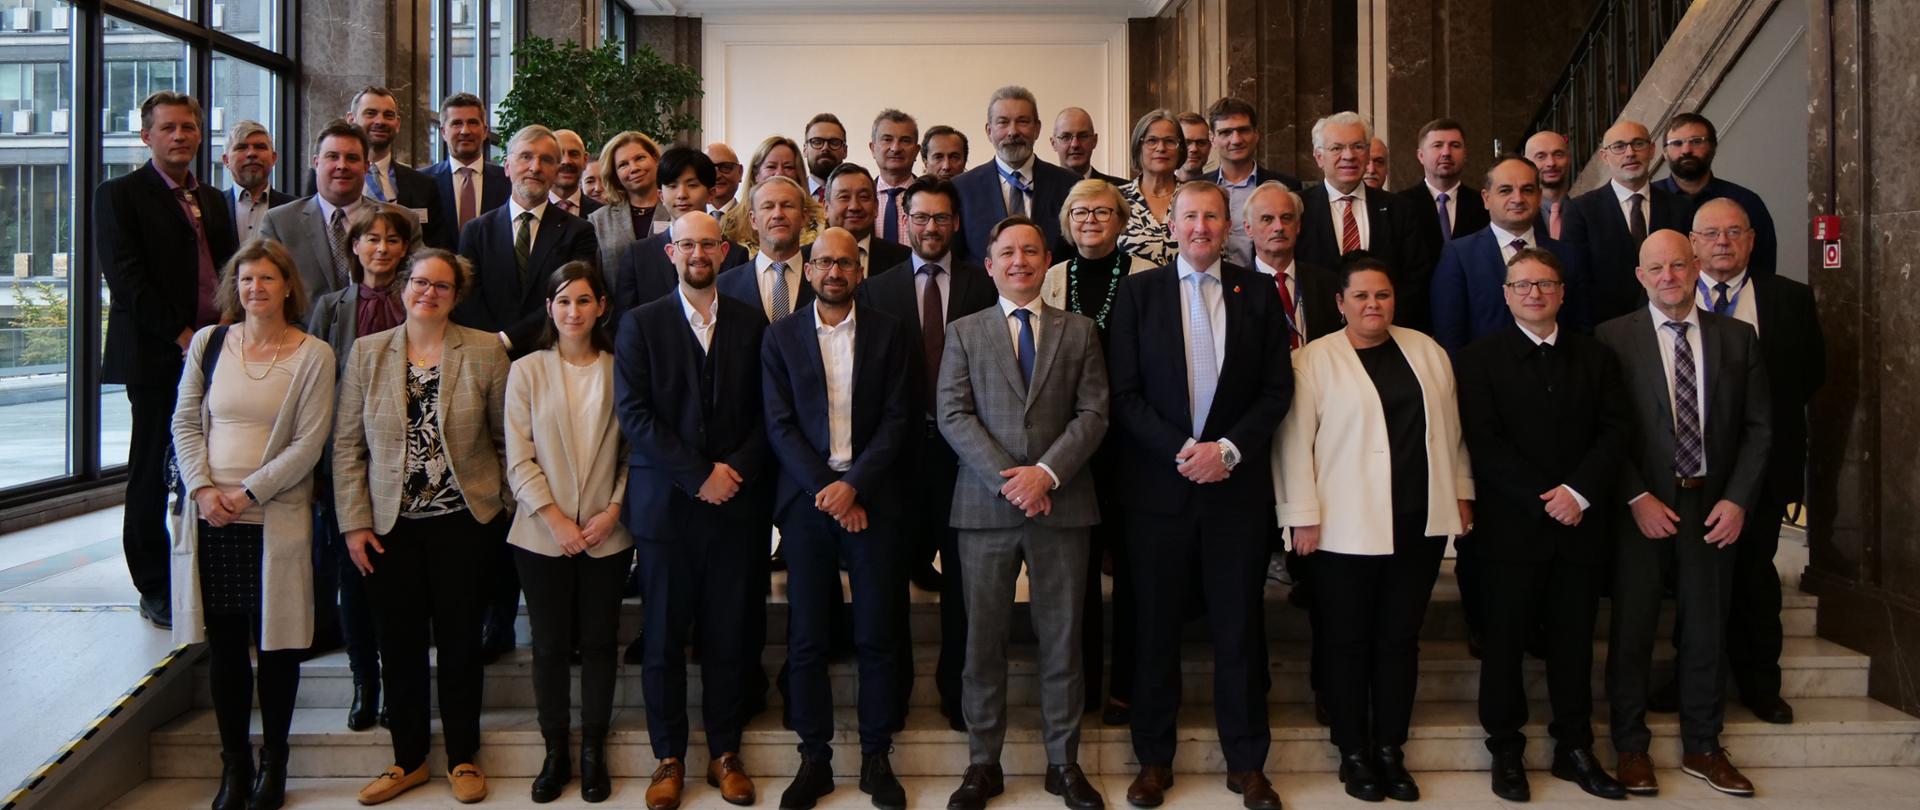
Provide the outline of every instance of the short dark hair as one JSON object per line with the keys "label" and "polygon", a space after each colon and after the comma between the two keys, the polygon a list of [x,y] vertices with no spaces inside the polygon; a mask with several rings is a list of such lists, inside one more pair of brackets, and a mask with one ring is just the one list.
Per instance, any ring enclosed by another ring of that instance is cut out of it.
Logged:
{"label": "short dark hair", "polygon": [[1207,127],[1211,129],[1208,120],[1197,112],[1186,111],[1176,114],[1175,119],[1177,125],[1192,124],[1196,124]]}
{"label": "short dark hair", "polygon": [[[603,308],[612,304],[604,275],[593,262],[581,260],[574,260],[561,265],[550,274],[547,280],[544,301],[551,302],[565,286],[575,281],[585,281],[595,297],[601,299]],[[614,352],[614,345],[607,326],[609,319],[605,312],[589,329],[589,342],[597,350],[610,353]],[[541,331],[533,346],[536,351],[553,347],[558,340],[558,332],[550,313],[544,318]]]}
{"label": "short dark hair", "polygon": [[810,131],[813,126],[823,123],[830,123],[842,129],[843,133],[843,139],[846,129],[844,125],[837,116],[829,112],[822,112],[812,117],[807,123],[802,132],[802,141],[807,137],[806,133]]}
{"label": "short dark hair", "polygon": [[1012,215],[1001,220],[990,229],[987,242],[989,253],[1001,234],[1011,228],[1024,226],[1034,228],[1040,235],[1044,247],[1046,239],[1045,232],[1037,222],[1024,215]]}
{"label": "short dark hair", "polygon": [[1494,161],[1487,169],[1483,176],[1483,180],[1480,187],[1483,191],[1492,189],[1492,174],[1501,166],[1510,162],[1520,162],[1528,166],[1534,173],[1538,183],[1538,166],[1532,160],[1520,155],[1510,154],[1501,157]]}
{"label": "short dark hair", "polygon": [[1706,129],[1709,143],[1717,145],[1717,128],[1710,120],[1703,116],[1692,112],[1682,112],[1669,119],[1662,131],[1662,138],[1678,127],[1688,125],[1699,125]]}
{"label": "short dark hair", "polygon": [[717,170],[711,158],[704,154],[701,150],[686,146],[674,146],[661,154],[656,172],[656,186],[663,185],[668,182],[676,182],[690,167],[695,173],[695,178],[705,186],[711,189],[717,182]]}
{"label": "short dark hair", "polygon": [[957,136],[960,140],[962,158],[967,157],[969,150],[969,142],[966,134],[951,126],[942,124],[930,127],[922,137],[921,144],[923,160],[930,151],[930,143],[933,138],[947,136]]}
{"label": "short dark hair", "polygon": [[328,137],[343,137],[355,139],[362,148],[363,158],[370,151],[369,143],[365,130],[358,126],[344,119],[334,119],[326,124],[317,134],[314,140],[314,148],[317,155],[321,150],[321,146]]}
{"label": "short dark hair", "polygon": [[481,108],[484,117],[485,105],[476,95],[466,92],[459,92],[447,96],[440,105],[440,110],[443,115],[448,109],[456,107],[472,107]]}
{"label": "short dark hair", "polygon": [[1340,287],[1343,292],[1349,287],[1351,278],[1360,272],[1379,272],[1387,276],[1391,285],[1395,284],[1391,267],[1384,261],[1376,257],[1366,250],[1357,250],[1346,254],[1343,258],[1339,271],[1341,279]]}
{"label": "short dark hair", "polygon": [[[363,206],[360,212],[352,216],[346,234],[346,246],[348,254],[348,261],[352,268],[352,281],[358,284],[364,275],[365,270],[352,246],[378,222],[385,221],[404,245],[401,266],[404,266],[405,252],[411,247],[418,224],[417,220],[411,213],[394,206]],[[396,272],[393,284],[396,288],[405,274]]]}
{"label": "short dark hair", "polygon": [[901,206],[911,214],[913,200],[917,195],[928,193],[946,196],[956,214],[961,206],[959,193],[952,182],[932,175],[924,175],[911,182],[904,191]]}
{"label": "short dark hair", "polygon": [[369,85],[362,88],[351,97],[348,108],[349,115],[357,107],[358,103],[364,96],[373,95],[395,99],[397,104],[397,98],[393,92],[386,87],[375,85]]}
{"label": "short dark hair", "polygon": [[879,112],[873,121],[870,133],[870,140],[876,139],[878,127],[882,122],[899,123],[907,123],[912,125],[917,133],[918,129],[917,121],[911,116],[900,110],[893,108],[886,108]]}
{"label": "short dark hair", "polygon": [[1506,267],[1510,269],[1524,261],[1534,261],[1546,266],[1552,270],[1556,279],[1563,280],[1565,275],[1564,267],[1559,258],[1549,251],[1538,247],[1529,246],[1516,251],[1513,257],[1506,262]]}
{"label": "short dark hair", "polygon": [[1461,132],[1464,138],[1465,129],[1458,120],[1448,117],[1440,117],[1428,122],[1419,130],[1416,141],[1416,148],[1424,143],[1429,135],[1436,131],[1454,131]]}
{"label": "short dark hair", "polygon": [[836,180],[845,175],[857,175],[866,178],[872,183],[872,174],[864,167],[851,162],[843,162],[830,173],[825,182],[826,187],[830,189]]}
{"label": "short dark hair", "polygon": [[1225,96],[1215,101],[1206,111],[1206,116],[1210,129],[1224,118],[1235,116],[1245,116],[1248,120],[1248,124],[1254,127],[1258,126],[1257,112],[1253,105],[1241,99],[1230,96]]}
{"label": "short dark hair", "polygon": [[183,106],[191,111],[197,123],[203,120],[202,111],[199,102],[190,96],[170,91],[157,91],[146,97],[140,105],[142,131],[152,128],[153,110],[160,106]]}

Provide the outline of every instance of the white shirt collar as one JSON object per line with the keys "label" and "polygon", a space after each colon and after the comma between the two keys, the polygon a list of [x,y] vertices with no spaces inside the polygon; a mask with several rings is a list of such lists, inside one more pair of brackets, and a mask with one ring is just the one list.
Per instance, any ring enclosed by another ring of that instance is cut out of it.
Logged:
{"label": "white shirt collar", "polygon": [[370,173],[385,175],[389,175],[393,162],[393,157],[391,151],[386,158],[370,162]]}
{"label": "white shirt collar", "polygon": [[[1656,329],[1663,328],[1665,324],[1675,321],[1669,317],[1655,304],[1650,302],[1648,306]],[[1682,322],[1689,323],[1692,329],[1697,330],[1700,324],[1699,311],[1696,300],[1696,305],[1689,308],[1686,318]]]}
{"label": "white shirt collar", "polygon": [[1291,261],[1283,268],[1276,268],[1268,264],[1256,254],[1254,263],[1256,271],[1269,276],[1277,277],[1283,275],[1292,276],[1296,262]]}
{"label": "white shirt collar", "polygon": [[832,334],[854,326],[857,313],[857,305],[850,302],[848,314],[837,326],[829,326],[825,324],[820,315],[820,308],[825,304],[816,297],[812,310],[817,335]]}
{"label": "white shirt collar", "polygon": [[1030,185],[1034,180],[1033,168],[1038,156],[1030,156],[1026,162],[1017,168],[1007,163],[996,154],[995,161],[1001,171],[1009,173],[1018,173]]}
{"label": "white shirt collar", "polygon": [[1528,247],[1539,247],[1534,235],[1534,230],[1530,225],[1527,230],[1521,233],[1512,233],[1495,224],[1490,224],[1490,228],[1497,241],[1497,247],[1504,249],[1515,239],[1522,239]]}
{"label": "white shirt collar", "polygon": [[536,223],[542,220],[549,203],[545,200],[541,201],[538,205],[530,209],[521,207],[516,200],[510,197],[508,202],[509,208],[509,222],[516,225],[521,213],[531,212]]}
{"label": "white shirt collar", "polygon": [[1435,198],[1442,193],[1448,193],[1450,201],[1458,199],[1458,193],[1462,185],[1457,180],[1452,188],[1442,189],[1436,186],[1429,180],[1423,180],[1424,185],[1429,189],[1429,198]]}
{"label": "white shirt collar", "polygon": [[1645,184],[1638,192],[1623,185],[1617,180],[1610,180],[1609,184],[1619,202],[1625,204],[1629,202],[1629,198],[1634,194],[1641,194],[1643,201],[1650,201],[1651,197],[1650,190]]}
{"label": "white shirt collar", "polygon": [[[1729,294],[1737,294],[1748,281],[1748,271],[1743,269],[1729,280],[1725,282],[1729,290]],[[1715,285],[1721,283],[1703,272],[1699,277],[1698,284],[1702,290],[1712,290]]]}
{"label": "white shirt collar", "polygon": [[698,310],[686,295],[686,291],[676,285],[676,292],[682,303],[683,313],[691,325],[710,327],[716,323],[719,310],[718,300],[717,296],[710,306],[712,313],[711,317],[700,314]]}
{"label": "white shirt collar", "polygon": [[1024,309],[1032,313],[1032,317],[1036,319],[1043,313],[1043,297],[1037,296],[1025,305],[1016,304],[1004,296],[999,296],[998,302],[1004,318],[1011,318],[1015,310]]}
{"label": "white shirt collar", "polygon": [[[330,223],[336,207],[327,201],[323,195],[315,194],[313,199],[317,202],[321,209],[325,222]],[[358,211],[365,198],[364,194],[360,194],[353,202],[337,207],[345,211],[349,219]]]}
{"label": "white shirt collar", "polygon": [[463,163],[449,157],[448,161],[453,170],[456,178],[460,169],[465,168],[473,170],[476,176],[484,175],[484,169],[486,165],[483,152],[482,156],[469,163]]}
{"label": "white shirt collar", "polygon": [[[1338,201],[1349,194],[1341,191],[1328,180],[1322,180],[1328,192],[1330,203]],[[1358,199],[1356,200],[1364,205],[1366,198],[1366,185],[1361,182],[1350,194]]]}
{"label": "white shirt collar", "polygon": [[1223,259],[1217,259],[1209,266],[1201,270],[1196,270],[1184,256],[1178,256],[1176,262],[1178,278],[1184,284],[1190,276],[1198,272],[1210,276],[1216,281],[1220,281]]}
{"label": "white shirt collar", "polygon": [[549,193],[549,202],[558,203],[564,201],[571,203],[575,211],[581,210],[582,206],[581,204],[584,198],[583,191],[577,188],[575,193],[570,197],[562,197],[552,190]]}
{"label": "white shirt collar", "polygon": [[1533,344],[1537,346],[1541,344],[1552,345],[1557,345],[1557,339],[1560,331],[1557,322],[1553,331],[1543,339],[1537,335],[1516,319],[1515,321],[1516,325],[1520,330]]}
{"label": "white shirt collar", "polygon": [[[756,271],[765,272],[770,269],[774,261],[766,252],[762,251],[755,256]],[[783,261],[788,271],[798,271],[801,258],[801,253],[796,253]]]}

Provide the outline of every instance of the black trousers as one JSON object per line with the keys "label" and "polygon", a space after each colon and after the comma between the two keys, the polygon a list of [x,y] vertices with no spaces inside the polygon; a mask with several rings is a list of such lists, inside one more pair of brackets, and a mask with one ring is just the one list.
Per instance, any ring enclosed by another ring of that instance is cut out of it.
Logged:
{"label": "black trousers", "polygon": [[[1110,454],[1100,452],[1095,455],[1092,468],[1103,521],[1091,528],[1085,593],[1083,601],[1082,664],[1085,681],[1086,710],[1100,710],[1106,697],[1130,705],[1135,665],[1135,611],[1132,575],[1126,547],[1126,533],[1123,527],[1124,503],[1116,494],[1119,490],[1115,462]],[[1110,556],[1113,570],[1111,645],[1107,641],[1105,596],[1102,589],[1103,561]],[[1104,666],[1108,648],[1113,660],[1110,668]],[[1103,676],[1108,679],[1106,687],[1102,688]]]}
{"label": "black trousers", "polygon": [[858,677],[858,731],[863,755],[889,751],[893,729],[899,728],[898,614],[904,611],[898,577],[903,544],[887,524],[888,516],[869,513],[869,529],[857,534],[845,532],[832,518],[804,503],[794,505],[781,530],[787,562],[790,610],[788,622],[789,718],[800,739],[803,757],[830,758],[833,732],[833,699],[828,669],[831,640],[831,613],[841,601],[840,564],[844,559],[852,592],[851,616]]}
{"label": "black trousers", "polygon": [[1358,555],[1319,551],[1312,554],[1314,631],[1325,638],[1314,645],[1315,669],[1322,681],[1322,694],[1330,714],[1332,742],[1342,748],[1406,744],[1418,677],[1418,638],[1446,545],[1445,538],[1424,536],[1425,514],[1415,514],[1394,517],[1394,552],[1388,555]]}
{"label": "black trousers", "polygon": [[[689,735],[686,651],[697,618],[704,726],[711,757],[739,751],[745,722],[744,699],[760,670],[764,638],[764,617],[755,636],[749,616],[765,616],[768,526],[734,521],[713,507],[698,503],[677,538],[637,538],[636,554],[643,593],[643,649],[642,684],[649,737],[655,758],[685,758]],[[764,691],[764,674],[758,681]]]}
{"label": "black trousers", "polygon": [[277,751],[287,751],[288,736],[299,684],[299,666],[306,653],[301,649],[260,651],[257,678],[249,654],[257,648],[259,617],[233,613],[205,615],[205,629],[209,647],[209,680],[222,750],[226,754],[251,755],[250,720],[256,688],[262,720],[263,748]]}
{"label": "black trousers", "polygon": [[483,638],[498,638],[513,639],[519,610],[521,589],[512,548],[505,540],[511,520],[499,520],[487,527],[489,548],[485,553],[488,586],[483,609],[482,628]]}
{"label": "black trousers", "polygon": [[1538,561],[1501,560],[1481,558],[1483,576],[1480,580],[1481,602],[1486,608],[1479,688],[1479,717],[1488,735],[1487,747],[1495,753],[1523,751],[1526,740],[1522,730],[1529,718],[1521,665],[1527,648],[1537,628],[1545,626],[1547,682],[1552,713],[1549,731],[1561,749],[1589,748],[1593,745],[1592,716],[1593,632],[1599,595],[1599,565],[1560,558]]}
{"label": "black trousers", "polygon": [[[354,683],[361,686],[379,686],[381,679],[377,630],[365,580],[354,565],[345,547],[344,538],[338,530],[334,504],[330,497],[315,501],[314,546],[327,548],[325,554],[315,553],[333,565],[332,577],[334,598],[329,600],[328,591],[316,586],[316,612],[328,610],[328,601],[335,601],[339,634],[345,646]],[[316,583],[323,579],[319,573],[322,562],[316,559]],[[316,615],[316,638],[321,635]]]}
{"label": "black trousers", "polygon": [[1614,748],[1621,752],[1647,752],[1651,736],[1645,722],[1649,673],[1666,580],[1672,580],[1676,596],[1675,637],[1678,649],[1675,665],[1683,749],[1687,753],[1708,753],[1716,749],[1724,720],[1722,654],[1737,546],[1721,549],[1704,542],[1704,520],[1711,507],[1700,489],[1682,489],[1670,507],[1679,517],[1677,535],[1651,541],[1640,534],[1629,516],[1623,516],[1616,543],[1607,683]]}
{"label": "black trousers", "polygon": [[630,550],[599,558],[585,554],[551,557],[513,546],[515,565],[526,594],[532,640],[532,676],[540,730],[547,745],[566,745],[571,719],[571,653],[577,646],[582,658],[580,677],[582,736],[589,740],[604,739],[609,732],[616,678],[618,624],[622,591],[632,555]]}
{"label": "black trousers", "polygon": [[130,576],[142,598],[170,602],[170,537],[167,522],[169,492],[166,479],[166,458],[171,442],[171,423],[177,399],[177,385],[128,385],[125,390],[130,404],[131,420],[127,463],[128,475],[123,513],[123,549]]}
{"label": "black trousers", "polygon": [[1206,509],[1193,497],[1186,512],[1175,515],[1128,514],[1127,523],[1128,558],[1133,569],[1136,601],[1136,670],[1131,733],[1137,761],[1143,765],[1170,767],[1175,753],[1177,717],[1182,695],[1180,648],[1182,628],[1196,575],[1207,612],[1215,663],[1213,690],[1217,726],[1229,772],[1263,769],[1271,740],[1265,691],[1269,677],[1263,603],[1266,551],[1266,523],[1272,508]]}
{"label": "black trousers", "polygon": [[488,543],[499,531],[475,520],[469,511],[461,511],[424,518],[399,518],[390,533],[379,538],[385,553],[370,553],[373,569],[366,582],[375,610],[395,763],[409,772],[425,762],[430,744],[429,645],[437,649],[439,703],[448,767],[473,762],[478,751],[483,672],[480,656],[480,618],[490,571]]}
{"label": "black trousers", "polygon": [[[930,420],[916,442],[918,446],[910,464],[912,479],[904,530],[913,539],[912,549],[906,556],[905,567],[908,572],[931,561],[936,550],[939,554],[941,575],[940,614],[940,644],[935,673],[935,684],[942,707],[958,715],[961,706],[962,690],[961,680],[965,657],[967,630],[964,594],[964,576],[958,548],[958,532],[949,526],[951,506],[958,469],[957,456]],[[911,671],[905,676],[911,684]]]}
{"label": "black trousers", "polygon": [[1781,689],[1781,670],[1779,664],[1783,643],[1781,582],[1774,562],[1786,506],[1778,498],[1764,497],[1747,515],[1741,536],[1735,544],[1733,583],[1726,633],[1726,647],[1729,666],[1742,700],[1753,703],[1779,698]]}

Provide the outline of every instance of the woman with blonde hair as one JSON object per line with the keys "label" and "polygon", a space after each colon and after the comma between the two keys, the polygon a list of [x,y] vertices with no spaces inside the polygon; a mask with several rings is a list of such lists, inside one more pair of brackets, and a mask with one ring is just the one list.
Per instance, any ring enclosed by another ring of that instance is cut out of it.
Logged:
{"label": "woman with blonde hair", "polygon": [[[747,170],[747,177],[736,197],[740,204],[729,207],[721,218],[723,236],[727,241],[746,247],[750,256],[758,254],[757,236],[752,225],[751,212],[754,189],[768,177],[776,175],[785,176],[797,183],[803,191],[807,188],[802,153],[796,141],[781,135],[774,135],[763,141],[754,152]],[[801,234],[801,245],[809,245],[826,226],[825,208],[810,195],[804,195],[807,223]]]}
{"label": "woman with blonde hair", "polygon": [[661,151],[657,143],[643,133],[630,130],[617,133],[602,148],[598,162],[606,204],[586,217],[594,227],[599,242],[599,265],[609,286],[614,282],[621,261],[633,243],[646,240],[659,228],[671,222],[670,211],[662,205],[658,167]]}

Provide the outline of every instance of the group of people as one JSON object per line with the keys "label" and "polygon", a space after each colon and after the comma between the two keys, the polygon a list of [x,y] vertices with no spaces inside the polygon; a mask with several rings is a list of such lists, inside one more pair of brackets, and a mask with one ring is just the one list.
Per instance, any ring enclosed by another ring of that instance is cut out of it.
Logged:
{"label": "group of people", "polygon": [[[1032,93],[1010,85],[988,99],[984,129],[994,157],[969,170],[966,135],[886,109],[870,125],[875,173],[847,161],[848,131],[829,113],[760,144],[746,165],[724,144],[667,147],[624,131],[591,154],[577,134],[530,125],[506,138],[504,168],[487,163],[488,115],[473,95],[449,96],[438,119],[448,158],[418,172],[392,159],[401,111],[392,92],[369,86],[313,138],[312,194],[296,200],[271,188],[274,142],[257,123],[233,126],[223,159],[234,187],[212,190],[191,172],[202,139],[200,107],[188,96],[157,92],[141,106],[150,163],[102,185],[96,204],[99,260],[111,292],[105,373],[134,406],[124,542],[144,614],[185,642],[207,641],[224,768],[215,809],[282,806],[299,663],[312,648],[346,645],[356,686],[347,726],[391,729],[394,763],[359,794],[374,805],[426,782],[434,670],[449,783],[462,803],[488,794],[478,758],[484,665],[510,650],[524,596],[544,761],[530,798],[552,802],[573,779],[571,665],[579,664],[580,796],[606,800],[621,599],[639,595],[644,628],[624,657],[639,668],[655,768],[644,798],[652,810],[679,807],[686,787],[689,651],[698,656],[708,784],[735,805],[755,802],[741,731],[765,706],[769,571],[784,567],[789,614],[780,689],[802,761],[779,806],[808,809],[834,789],[831,659],[847,636],[858,672],[859,787],[882,809],[909,804],[888,758],[914,686],[907,585],[941,592],[938,701],[970,752],[951,810],[981,809],[1004,790],[1009,634],[1022,575],[1031,604],[1048,791],[1076,809],[1106,804],[1078,764],[1083,713],[1130,728],[1138,771],[1125,800],[1155,808],[1173,782],[1184,626],[1203,612],[1226,785],[1250,809],[1282,805],[1264,770],[1271,741],[1265,591],[1273,558],[1312,619],[1312,685],[1352,797],[1417,799],[1404,756],[1418,672],[1418,636],[1447,547],[1455,546],[1497,796],[1525,801],[1523,654],[1546,659],[1556,775],[1608,799],[1657,792],[1645,713],[1678,708],[1686,772],[1729,794],[1753,792],[1720,744],[1724,654],[1745,705],[1768,722],[1792,721],[1780,691],[1780,586],[1771,561],[1785,504],[1800,499],[1808,401],[1824,374],[1820,332],[1808,287],[1774,274],[1772,225],[1756,195],[1710,172],[1717,134],[1699,115],[1678,115],[1662,133],[1671,178],[1649,182],[1655,142],[1643,124],[1620,122],[1605,137],[1606,185],[1576,197],[1565,138],[1542,131],[1466,188],[1464,129],[1443,117],[1420,131],[1421,183],[1385,192],[1385,146],[1360,114],[1334,113],[1312,127],[1316,184],[1260,167],[1258,111],[1230,97],[1199,114],[1152,110],[1130,132],[1131,181],[1094,171],[1092,118],[1070,107],[1053,121],[1059,166],[1036,157],[1042,122]],[[1598,598],[1612,595],[1607,680],[1617,778],[1593,754],[1591,673]],[[1660,604],[1669,590],[1679,602],[1674,683],[1650,682]],[[264,743],[255,759],[247,725],[257,691]],[[1110,652],[1100,582],[1114,577]]]}

